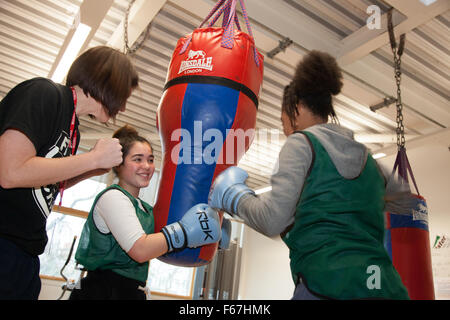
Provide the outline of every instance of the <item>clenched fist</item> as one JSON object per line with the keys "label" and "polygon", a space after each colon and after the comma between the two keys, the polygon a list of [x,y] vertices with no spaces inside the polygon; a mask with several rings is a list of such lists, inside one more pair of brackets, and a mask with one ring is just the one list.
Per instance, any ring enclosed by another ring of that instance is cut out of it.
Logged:
{"label": "clenched fist", "polygon": [[97,168],[109,169],[116,166],[120,165],[123,161],[122,156],[122,147],[117,138],[104,138],[98,140],[94,147],[91,151],[95,154],[95,158],[97,161]]}

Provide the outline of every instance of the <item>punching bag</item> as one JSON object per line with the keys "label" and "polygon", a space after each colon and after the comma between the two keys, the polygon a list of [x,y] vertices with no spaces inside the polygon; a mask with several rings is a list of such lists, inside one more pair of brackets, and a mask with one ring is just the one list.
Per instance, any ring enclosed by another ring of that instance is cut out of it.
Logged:
{"label": "punching bag", "polygon": [[403,146],[399,151],[395,162],[392,177],[397,173],[400,179],[403,179],[405,183],[408,183],[408,171],[416,188],[417,194],[411,194],[412,200],[412,207],[409,212],[391,213],[386,211],[386,221],[385,244],[386,249],[409,294],[410,299],[415,300],[434,300],[435,298],[431,259],[431,254],[428,224],[428,211],[425,199],[420,195],[407,157],[405,148]]}
{"label": "punching bag", "polygon": [[[171,60],[164,89],[157,112],[157,127],[160,135],[162,147],[162,163],[160,184],[156,202],[154,207],[156,232],[166,225],[180,220],[191,207],[199,203],[207,203],[209,190],[215,177],[229,166],[235,166],[248,149],[253,139],[258,103],[258,98],[263,77],[263,56],[257,52],[242,0],[240,1],[249,34],[242,32],[236,15],[236,0],[220,0],[200,26],[187,36],[179,39]],[[216,243],[193,249],[189,248],[159,257],[161,261],[174,265],[189,267],[205,265],[212,260],[216,252],[218,244]],[[222,27],[212,27],[220,15],[224,15]],[[215,14],[207,28],[201,26]]]}

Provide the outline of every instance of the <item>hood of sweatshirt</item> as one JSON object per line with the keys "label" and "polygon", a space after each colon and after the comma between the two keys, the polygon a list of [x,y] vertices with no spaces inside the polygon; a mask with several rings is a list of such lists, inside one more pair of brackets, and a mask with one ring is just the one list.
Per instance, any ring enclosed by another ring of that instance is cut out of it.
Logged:
{"label": "hood of sweatshirt", "polygon": [[368,154],[367,148],[362,144],[354,140],[353,132],[336,124],[329,123],[323,124],[315,125],[304,130],[313,134],[318,139],[329,155],[340,175],[347,179],[353,179],[359,176],[365,166]]}

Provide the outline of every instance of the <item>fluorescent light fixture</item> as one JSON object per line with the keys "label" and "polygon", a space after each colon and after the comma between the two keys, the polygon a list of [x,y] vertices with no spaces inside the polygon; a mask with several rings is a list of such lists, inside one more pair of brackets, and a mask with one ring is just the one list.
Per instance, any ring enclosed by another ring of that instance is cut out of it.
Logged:
{"label": "fluorescent light fixture", "polygon": [[437,1],[435,0],[420,0],[420,2],[421,2],[427,6],[431,5],[433,3]]}
{"label": "fluorescent light fixture", "polygon": [[91,27],[82,23],[80,23],[77,28],[73,35],[71,40],[64,53],[56,69],[55,70],[51,79],[55,82],[59,83],[62,82],[68,71],[71,65],[77,56],[79,52],[91,30]]}
{"label": "fluorescent light fixture", "polygon": [[261,189],[255,190],[255,194],[261,194],[272,190],[272,187],[270,186],[262,188]]}
{"label": "fluorescent light fixture", "polygon": [[372,157],[375,159],[377,159],[385,157],[387,155],[384,153],[376,153],[378,154],[374,154]]}

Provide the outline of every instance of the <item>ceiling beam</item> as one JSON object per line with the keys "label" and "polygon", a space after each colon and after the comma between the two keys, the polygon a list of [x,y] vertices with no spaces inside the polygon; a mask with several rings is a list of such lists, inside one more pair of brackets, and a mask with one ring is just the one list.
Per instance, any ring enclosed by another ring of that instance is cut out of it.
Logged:
{"label": "ceiling beam", "polygon": [[83,52],[92,39],[96,33],[98,28],[110,9],[114,1],[115,0],[84,0],[81,5],[79,11],[79,19],[77,15],[75,18],[74,26],[70,28],[68,33],[49,72],[48,77],[51,77],[59,64],[77,28],[77,24],[80,23],[87,25],[91,28],[90,32],[85,41],[79,52]]}
{"label": "ceiling beam", "polygon": [[[405,146],[407,150],[415,149],[422,147],[426,145],[439,145],[448,147],[450,151],[450,143],[449,145],[450,137],[450,128],[446,128],[444,129],[440,129],[430,134],[417,137],[408,141]],[[384,147],[374,151],[373,153],[385,153],[386,155],[390,155],[395,154],[398,150],[397,144],[392,146]]]}
{"label": "ceiling beam", "polygon": [[[369,29],[366,25],[345,38],[341,42],[337,56],[338,63],[342,66],[350,64],[364,57],[389,43],[389,37],[387,29],[387,13],[381,16],[381,29]],[[389,4],[396,9],[393,13],[393,21],[395,34],[397,38],[403,33],[407,33],[434,18],[444,13],[450,9],[450,1],[446,0],[438,0],[433,4],[426,6],[418,0],[384,0]]]}
{"label": "ceiling beam", "polygon": [[[128,39],[129,47],[131,47],[148,25],[154,18],[165,4],[168,0],[137,0],[132,6],[129,13],[128,22]],[[114,32],[107,44],[107,45],[120,50],[124,50],[124,31],[125,17],[124,17]]]}
{"label": "ceiling beam", "polygon": [[[376,144],[380,143],[387,144],[392,144],[397,143],[397,135],[395,134],[387,134],[359,133],[360,134],[355,133],[354,135],[354,139],[359,142],[365,144]],[[417,138],[420,136],[418,135],[405,135],[406,142],[407,141]]]}

